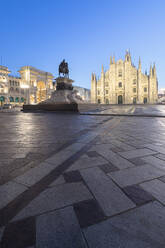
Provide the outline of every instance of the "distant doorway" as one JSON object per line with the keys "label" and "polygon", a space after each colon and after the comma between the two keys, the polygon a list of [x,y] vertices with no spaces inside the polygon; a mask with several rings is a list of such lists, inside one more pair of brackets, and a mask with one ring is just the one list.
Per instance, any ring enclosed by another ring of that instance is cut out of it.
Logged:
{"label": "distant doorway", "polygon": [[109,104],[109,99],[106,99],[106,104]]}
{"label": "distant doorway", "polygon": [[133,100],[133,104],[136,104],[136,97],[134,97]]}
{"label": "distant doorway", "polygon": [[118,98],[118,104],[123,104],[123,99],[122,95],[119,95]]}
{"label": "distant doorway", "polygon": [[143,104],[147,104],[147,98],[144,98],[143,102],[145,103]]}

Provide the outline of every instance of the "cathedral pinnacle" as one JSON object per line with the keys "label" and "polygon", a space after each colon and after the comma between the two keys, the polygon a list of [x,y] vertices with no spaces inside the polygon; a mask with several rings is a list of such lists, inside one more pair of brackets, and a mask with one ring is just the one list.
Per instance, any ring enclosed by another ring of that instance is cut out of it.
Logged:
{"label": "cathedral pinnacle", "polygon": [[153,71],[153,75],[156,76],[156,67],[154,62]]}
{"label": "cathedral pinnacle", "polygon": [[104,68],[102,64],[102,73],[104,73]]}
{"label": "cathedral pinnacle", "polygon": [[150,76],[151,78],[153,73],[152,69],[152,65],[150,65]]}
{"label": "cathedral pinnacle", "polygon": [[111,55],[110,58],[110,65],[113,64],[112,57]]}
{"label": "cathedral pinnacle", "polygon": [[139,69],[141,69],[141,60],[139,56]]}

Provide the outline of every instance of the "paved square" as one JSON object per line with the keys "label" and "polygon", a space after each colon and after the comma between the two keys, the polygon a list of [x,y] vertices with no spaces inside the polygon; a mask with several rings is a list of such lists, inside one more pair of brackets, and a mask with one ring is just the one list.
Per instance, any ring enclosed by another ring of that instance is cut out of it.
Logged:
{"label": "paved square", "polygon": [[[109,113],[121,112],[120,107],[106,105],[105,110],[82,115],[78,114],[34,113],[0,113],[1,123],[7,123],[0,130],[0,247],[6,248],[15,246],[23,248],[46,247],[72,248],[77,247],[100,248],[126,248],[165,248],[164,232],[165,228],[165,124],[165,117],[108,116]],[[138,106],[138,113],[149,114],[152,108],[159,114],[164,106],[148,106],[144,107]],[[130,108],[121,106],[125,114]],[[137,110],[135,105],[131,111]]]}

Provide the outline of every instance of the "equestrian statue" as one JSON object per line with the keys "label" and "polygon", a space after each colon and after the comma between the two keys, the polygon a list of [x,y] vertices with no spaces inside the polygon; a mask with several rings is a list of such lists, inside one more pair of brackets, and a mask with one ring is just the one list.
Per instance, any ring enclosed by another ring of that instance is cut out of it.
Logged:
{"label": "equestrian statue", "polygon": [[70,78],[69,77],[69,73],[68,64],[69,63],[65,62],[65,59],[60,63],[59,68],[59,77],[62,72],[63,76],[64,77]]}

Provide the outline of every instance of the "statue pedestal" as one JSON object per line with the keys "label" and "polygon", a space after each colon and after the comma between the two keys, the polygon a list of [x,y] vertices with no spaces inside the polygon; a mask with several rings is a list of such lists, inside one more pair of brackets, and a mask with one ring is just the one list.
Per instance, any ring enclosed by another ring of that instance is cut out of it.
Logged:
{"label": "statue pedestal", "polygon": [[23,111],[31,111],[29,110],[40,111],[42,110],[47,111],[71,111],[78,112],[78,103],[83,103],[83,101],[79,95],[73,90],[73,88],[72,84],[74,81],[68,78],[64,77],[58,77],[56,80],[57,85],[56,87],[56,91],[53,92],[50,99],[48,99],[36,105],[24,105],[23,107]]}

